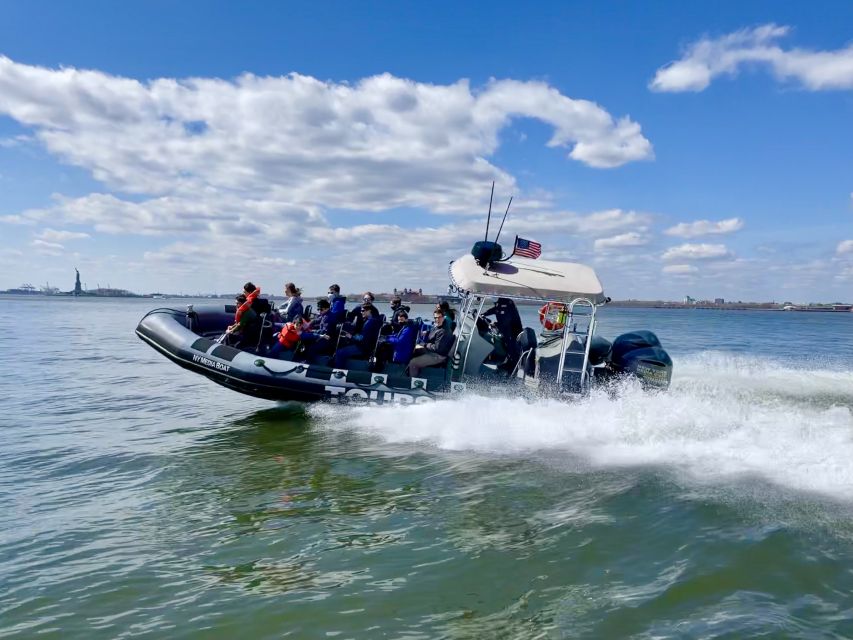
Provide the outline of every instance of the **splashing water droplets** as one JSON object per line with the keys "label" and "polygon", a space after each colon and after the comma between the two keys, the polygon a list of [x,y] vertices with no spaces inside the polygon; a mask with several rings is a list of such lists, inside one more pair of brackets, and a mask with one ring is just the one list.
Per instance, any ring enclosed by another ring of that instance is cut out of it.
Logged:
{"label": "splashing water droplets", "polygon": [[853,371],[795,369],[767,359],[747,359],[729,354],[706,352],[680,362],[669,393],[648,393],[630,381],[608,391],[599,390],[575,402],[469,395],[454,401],[380,409],[365,407],[313,407],[310,414],[330,429],[353,429],[391,443],[417,443],[444,450],[522,456],[541,451],[564,453],[597,468],[654,466],[667,469],[698,483],[724,483],[756,477],[790,490],[818,493],[834,499],[847,500],[853,491]]}

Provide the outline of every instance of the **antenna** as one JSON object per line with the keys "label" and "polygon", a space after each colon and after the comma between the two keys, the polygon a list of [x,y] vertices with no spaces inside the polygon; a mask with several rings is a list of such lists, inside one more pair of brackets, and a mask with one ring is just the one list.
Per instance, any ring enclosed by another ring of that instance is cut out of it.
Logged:
{"label": "antenna", "polygon": [[491,210],[494,191],[494,180],[492,183],[490,199],[488,214],[487,219],[487,224],[486,228],[485,241],[488,241],[488,235],[490,219]]}
{"label": "antenna", "polygon": [[495,240],[495,243],[497,243],[509,210],[513,197],[511,196],[508,203],[502,222],[499,228],[499,230]]}

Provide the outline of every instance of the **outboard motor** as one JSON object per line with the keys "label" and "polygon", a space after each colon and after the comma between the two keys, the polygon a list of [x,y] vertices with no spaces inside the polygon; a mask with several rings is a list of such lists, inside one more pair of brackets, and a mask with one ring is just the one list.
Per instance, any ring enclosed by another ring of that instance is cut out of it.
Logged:
{"label": "outboard motor", "polygon": [[620,335],[613,341],[610,357],[610,363],[616,373],[624,373],[632,375],[639,379],[643,386],[658,389],[667,389],[670,384],[672,373],[673,363],[667,352],[663,349],[657,336],[652,332],[643,330]]}
{"label": "outboard motor", "polygon": [[609,340],[599,336],[593,336],[591,340],[589,352],[589,364],[593,366],[604,363],[610,355],[612,346]]}

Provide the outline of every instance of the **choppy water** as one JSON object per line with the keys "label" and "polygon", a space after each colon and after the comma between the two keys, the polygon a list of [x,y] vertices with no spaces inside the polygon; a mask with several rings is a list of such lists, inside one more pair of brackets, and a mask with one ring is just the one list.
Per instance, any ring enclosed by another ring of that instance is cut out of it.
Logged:
{"label": "choppy water", "polygon": [[378,408],[283,407],[231,393],[176,367],[134,337],[133,328],[152,301],[14,299],[0,301],[0,638],[155,638],[845,638],[853,631],[853,314],[826,314],[605,309],[600,319],[603,336],[646,327],[656,331],[675,360],[674,388],[667,394],[649,395],[627,385],[614,397],[598,393],[576,404],[476,397],[427,405]]}

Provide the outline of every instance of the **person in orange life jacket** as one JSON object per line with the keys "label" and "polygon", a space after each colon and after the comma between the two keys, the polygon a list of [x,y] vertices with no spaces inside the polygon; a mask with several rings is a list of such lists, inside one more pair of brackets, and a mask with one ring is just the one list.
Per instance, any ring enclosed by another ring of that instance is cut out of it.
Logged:
{"label": "person in orange life jacket", "polygon": [[295,350],[303,333],[304,323],[304,318],[300,315],[295,317],[293,321],[286,323],[277,336],[277,340],[270,349],[268,356],[276,359],[282,350]]}
{"label": "person in orange life jacket", "polygon": [[245,342],[250,346],[252,336],[250,334],[253,328],[257,327],[260,318],[250,306],[243,308],[247,303],[248,297],[244,294],[239,294],[235,299],[237,306],[237,318],[235,322],[227,328],[225,335],[225,343],[231,346],[240,347]]}
{"label": "person in orange life jacket", "polygon": [[363,332],[356,334],[343,331],[342,336],[352,339],[352,344],[338,349],[334,355],[334,368],[344,368],[348,358],[359,356],[369,358],[373,353],[378,338],[381,325],[378,310],[371,304],[366,304],[361,306],[361,312],[364,317]]}
{"label": "person in orange life jacket", "polygon": [[397,312],[395,325],[400,327],[399,331],[395,334],[381,339],[376,351],[376,360],[375,371],[381,371],[386,363],[390,361],[400,364],[407,364],[411,358],[415,345],[417,334],[414,322],[410,322],[406,311],[401,310]]}
{"label": "person in orange life jacket", "polygon": [[453,331],[450,321],[441,307],[436,307],[434,314],[434,325],[423,346],[416,349],[415,356],[410,362],[406,371],[410,377],[418,377],[422,369],[446,361],[454,341]]}
{"label": "person in orange life jacket", "polygon": [[[227,328],[226,333],[230,334],[236,332],[239,326],[245,329],[246,322],[240,324],[245,312],[252,310],[252,303],[257,299],[261,292],[260,288],[255,286],[252,282],[247,282],[243,288],[243,293],[238,295],[235,300],[237,304],[234,323]],[[254,313],[254,319],[257,319],[257,315]]]}

